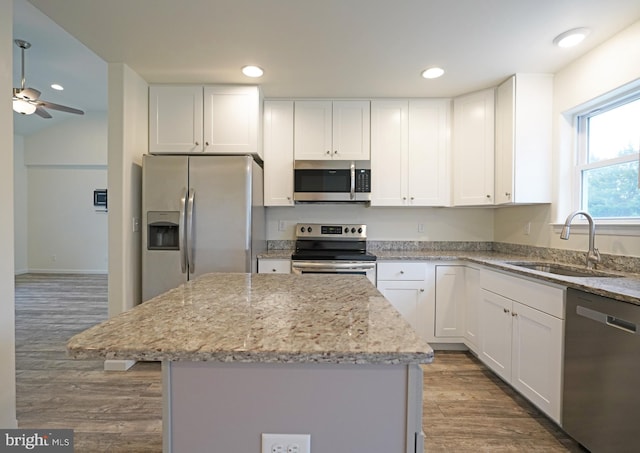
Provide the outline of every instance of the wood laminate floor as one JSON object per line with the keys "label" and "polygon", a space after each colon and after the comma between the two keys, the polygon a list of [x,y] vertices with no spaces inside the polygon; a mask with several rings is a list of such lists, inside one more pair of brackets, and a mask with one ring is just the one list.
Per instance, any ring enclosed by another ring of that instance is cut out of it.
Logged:
{"label": "wood laminate floor", "polygon": [[[22,428],[71,428],[75,430],[75,452],[162,452],[161,391],[161,374],[159,363],[139,363],[127,372],[104,372],[102,361],[81,361],[69,359],[65,353],[65,342],[73,335],[107,318],[107,278],[103,275],[69,275],[27,274],[16,277],[16,367],[18,424]],[[472,354],[456,352],[437,352],[434,364],[424,366],[424,430],[427,437],[425,452],[584,452],[553,423],[489,371]],[[217,453],[213,444],[210,452]]]}

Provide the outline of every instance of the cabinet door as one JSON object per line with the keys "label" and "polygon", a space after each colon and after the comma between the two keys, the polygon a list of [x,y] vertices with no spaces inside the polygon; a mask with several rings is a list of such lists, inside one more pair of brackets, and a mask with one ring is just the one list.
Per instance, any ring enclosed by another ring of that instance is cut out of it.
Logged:
{"label": "cabinet door", "polygon": [[560,415],[562,374],[563,328],[562,320],[514,301],[512,314],[513,322],[512,367],[511,385],[521,393],[555,421],[560,423]]}
{"label": "cabinet door", "polygon": [[422,338],[427,339],[429,335],[425,311],[428,302],[427,297],[427,292],[424,282],[416,281],[377,281],[377,288],[385,297],[407,321]]}
{"label": "cabinet door", "polygon": [[489,205],[494,203],[494,89],[489,89],[454,99],[453,151],[454,185],[454,205]]}
{"label": "cabinet door", "polygon": [[465,342],[469,348],[477,354],[477,347],[479,344],[479,332],[478,309],[480,302],[481,295],[480,286],[480,270],[466,266],[465,273],[465,281],[466,295],[464,331]]}
{"label": "cabinet door", "polygon": [[496,189],[495,200],[496,204],[509,203],[547,203],[551,201],[551,148],[553,76],[548,74],[517,74],[498,86],[496,100]]}
{"label": "cabinet door", "polygon": [[258,259],[258,273],[276,273],[291,274],[291,261],[287,259]]}
{"label": "cabinet door", "polygon": [[260,106],[261,102],[259,88],[254,86],[210,86],[204,88],[204,130],[205,152],[217,154],[262,154],[258,141],[260,124],[262,123]]}
{"label": "cabinet door", "polygon": [[333,101],[333,107],[332,128],[333,158],[341,160],[370,160],[370,101]]}
{"label": "cabinet door", "polygon": [[515,125],[514,121],[515,105],[515,77],[511,77],[497,88],[496,94],[495,169],[495,204],[511,203],[513,199],[514,179],[514,171]]}
{"label": "cabinet door", "polygon": [[371,206],[403,206],[407,200],[407,189],[406,185],[407,177],[408,125],[408,102],[404,100],[383,100],[371,102],[371,190]]}
{"label": "cabinet door", "polygon": [[439,99],[435,100],[409,100],[408,130],[408,178],[407,182],[409,199],[409,204],[415,206],[445,206],[450,204],[450,151],[449,147],[450,115],[450,99]]}
{"label": "cabinet door", "polygon": [[149,152],[153,154],[168,153],[195,153],[203,151],[203,86],[185,86],[155,85],[149,87]]}
{"label": "cabinet door", "polygon": [[464,336],[464,319],[466,294],[465,281],[465,268],[462,266],[452,266],[436,266],[436,287],[435,310],[435,333],[436,337],[460,337]]}
{"label": "cabinet door", "polygon": [[489,291],[481,290],[481,296],[479,308],[479,328],[480,334],[479,357],[487,366],[508,382],[511,378],[511,371],[512,359],[511,355],[512,325],[511,313],[512,301]]}
{"label": "cabinet door", "polygon": [[293,128],[294,124],[293,111],[293,101],[265,101],[264,108],[264,206],[293,206]]}
{"label": "cabinet door", "polygon": [[320,160],[331,159],[334,151],[332,144],[332,101],[295,101],[294,108],[294,155],[296,160]]}

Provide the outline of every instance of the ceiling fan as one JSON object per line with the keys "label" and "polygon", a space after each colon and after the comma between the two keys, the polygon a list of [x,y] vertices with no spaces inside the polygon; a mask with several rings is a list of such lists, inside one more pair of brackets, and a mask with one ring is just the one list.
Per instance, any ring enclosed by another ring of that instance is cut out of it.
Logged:
{"label": "ceiling fan", "polygon": [[13,110],[19,113],[28,115],[34,113],[43,118],[53,118],[45,109],[46,108],[71,113],[83,115],[85,113],[81,110],[66,106],[57,104],[40,99],[41,92],[36,89],[25,86],[25,60],[24,56],[25,50],[30,48],[31,44],[23,40],[17,39],[13,42],[21,49],[22,64],[21,83],[21,88],[13,88]]}

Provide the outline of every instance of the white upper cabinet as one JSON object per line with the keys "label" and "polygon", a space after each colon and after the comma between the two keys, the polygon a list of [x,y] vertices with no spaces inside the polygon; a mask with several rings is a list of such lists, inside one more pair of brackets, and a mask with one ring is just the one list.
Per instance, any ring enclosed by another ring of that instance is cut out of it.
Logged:
{"label": "white upper cabinet", "polygon": [[458,206],[481,205],[494,205],[494,146],[495,90],[493,88],[455,98],[453,102],[453,181],[454,205]]}
{"label": "white upper cabinet", "polygon": [[516,74],[500,85],[497,90],[496,101],[495,204],[524,203],[551,203],[552,94],[553,90],[553,76],[548,74]]}
{"label": "white upper cabinet", "polygon": [[307,101],[295,101],[294,140],[294,155],[296,160],[370,160],[370,101],[341,101],[309,100]]}
{"label": "white upper cabinet", "polygon": [[371,206],[403,206],[407,204],[408,196],[408,100],[374,100],[371,104],[371,202]]}
{"label": "white upper cabinet", "polygon": [[204,130],[205,152],[219,154],[247,154],[256,153],[262,155],[261,149],[262,139],[260,135],[262,120],[262,101],[259,88],[255,86],[204,86]]}
{"label": "white upper cabinet", "polygon": [[153,154],[172,154],[193,153],[216,154],[256,154],[262,157],[262,139],[261,135],[262,113],[262,100],[259,86],[235,86],[231,85],[203,86],[154,85],[149,88],[149,152]]}
{"label": "white upper cabinet", "polygon": [[447,206],[450,202],[450,162],[449,158],[450,110],[450,101],[446,99],[417,99],[413,100],[372,100],[371,130],[372,205],[383,206]]}
{"label": "white upper cabinet", "polygon": [[203,152],[204,148],[203,139],[203,86],[175,86],[169,85],[150,86],[149,91],[149,153],[194,153]]}
{"label": "white upper cabinet", "polygon": [[294,106],[292,101],[266,100],[264,105],[264,206],[293,206],[293,134],[293,116]]}

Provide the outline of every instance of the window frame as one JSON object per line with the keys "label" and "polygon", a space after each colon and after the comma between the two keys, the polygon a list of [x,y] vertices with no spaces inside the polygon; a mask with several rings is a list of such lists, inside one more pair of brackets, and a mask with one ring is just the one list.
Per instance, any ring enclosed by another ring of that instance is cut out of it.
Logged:
{"label": "window frame", "polygon": [[[631,102],[640,101],[640,88],[637,87],[622,94],[613,95],[590,107],[574,112],[574,121],[576,142],[575,158],[573,168],[574,187],[572,200],[573,210],[585,209],[582,204],[584,199],[583,171],[608,167],[619,164],[640,161],[640,152],[623,156],[588,163],[588,126],[590,118],[622,106]],[[640,216],[636,217],[600,217],[596,218],[599,224],[620,225],[640,225]],[[640,189],[640,163],[639,163],[638,185]]]}

